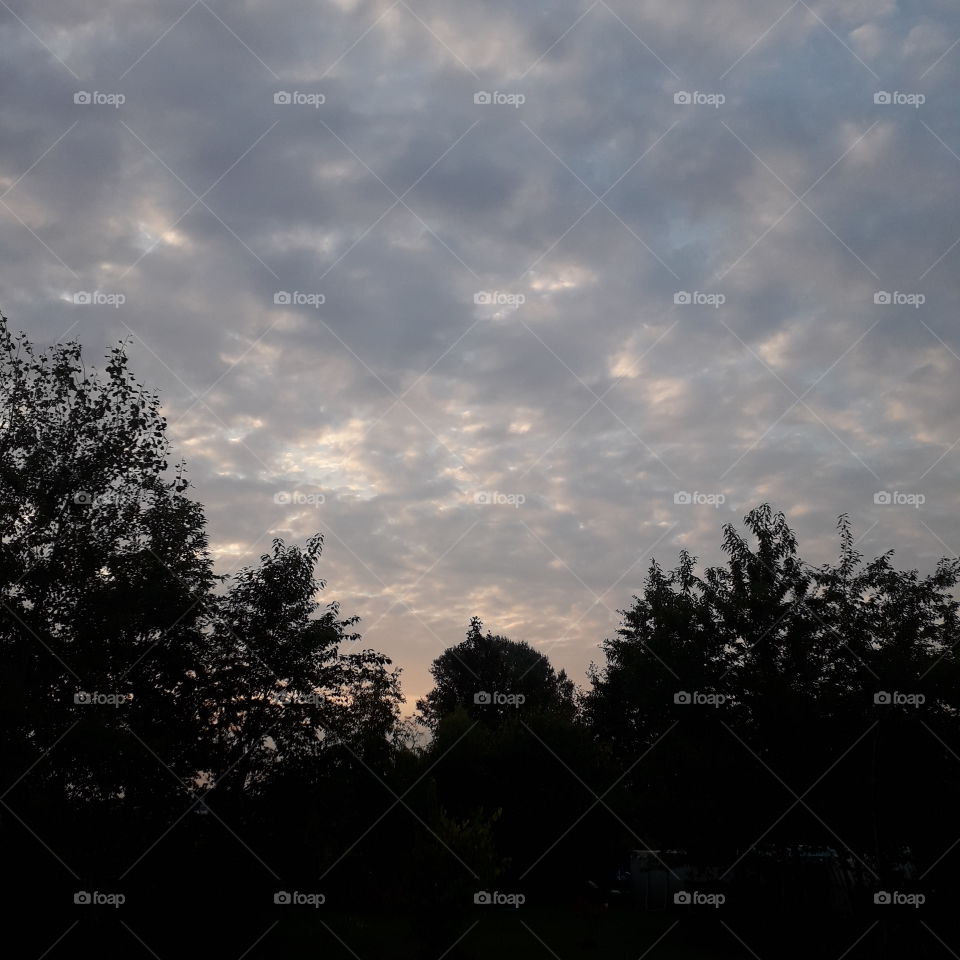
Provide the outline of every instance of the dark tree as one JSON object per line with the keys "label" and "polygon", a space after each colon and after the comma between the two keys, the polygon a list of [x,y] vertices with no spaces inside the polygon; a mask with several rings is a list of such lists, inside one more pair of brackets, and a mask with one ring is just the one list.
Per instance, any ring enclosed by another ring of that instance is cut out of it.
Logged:
{"label": "dark tree", "polygon": [[[796,541],[783,516],[762,505],[744,519],[757,545],[751,546],[730,524],[724,530],[727,565],[694,574],[694,559],[685,553],[669,575],[653,564],[643,593],[626,612],[618,636],[605,642],[606,665],[594,669],[584,709],[598,739],[612,745],[622,765],[644,757],[631,774],[642,813],[664,844],[700,849],[706,856],[751,848],[764,820],[772,824],[767,843],[838,847],[863,870],[879,877],[907,846],[925,849],[932,862],[942,851],[942,819],[958,795],[958,780],[942,761],[957,739],[960,704],[956,586],[960,577],[960,562],[943,560],[931,576],[892,569],[889,553],[863,566],[846,517],[840,518],[840,561],[813,568],[797,556]],[[778,821],[791,799],[816,786],[808,805],[796,804]]]}
{"label": "dark tree", "polygon": [[326,584],[313,574],[323,542],[318,534],[302,550],[274,540],[272,553],[262,556],[260,567],[242,569],[218,606],[205,661],[205,714],[216,734],[212,749],[211,774],[225,790],[258,792],[268,780],[299,770],[319,769],[320,760],[345,748],[365,756],[387,751],[400,711],[399,671],[387,671],[391,660],[371,649],[347,652],[340,648],[360,638],[352,629],[359,618],[341,619],[336,602],[319,616],[314,594]]}
{"label": "dark tree", "polygon": [[168,448],[158,398],[136,383],[121,347],[110,352],[103,375],[85,370],[78,343],[62,344],[39,356],[23,336],[12,337],[3,318],[0,322],[0,703],[5,762],[17,774],[70,729],[64,749],[54,751],[33,779],[47,777],[47,790],[79,799],[124,799],[134,805],[140,795],[168,790],[169,776],[126,729],[132,730],[184,777],[192,772],[191,746],[197,738],[197,667],[204,644],[200,627],[214,583],[201,506],[183,496],[188,484],[181,469],[169,477]]}
{"label": "dark tree", "polygon": [[474,616],[464,641],[444,651],[430,666],[436,687],[417,703],[423,722],[434,730],[442,718],[460,708],[470,717],[492,726],[517,713],[517,705],[522,704],[525,713],[546,712],[569,718],[575,713],[574,684],[562,669],[558,674],[547,658],[525,642],[483,632],[482,620]]}
{"label": "dark tree", "polygon": [[[257,567],[242,571],[221,594],[209,554],[202,506],[189,499],[182,465],[172,469],[159,400],[135,381],[121,346],[109,353],[103,373],[85,370],[78,343],[60,344],[41,354],[22,336],[13,336],[0,322],[0,737],[3,802],[0,839],[10,860],[21,864],[23,895],[49,881],[50,864],[72,888],[104,889],[122,876],[131,899],[161,911],[191,888],[196,902],[259,896],[263,865],[249,851],[259,848],[281,865],[319,862],[328,836],[339,846],[344,838],[329,829],[332,812],[339,830],[360,832],[375,815],[368,768],[383,772],[390,763],[401,696],[397,671],[375,650],[354,650],[357,618],[342,618],[335,603],[320,611],[313,595],[324,585],[313,576],[322,541],[318,535],[302,549],[277,542]],[[362,773],[366,796],[356,803]],[[56,894],[69,904],[69,889]]]}

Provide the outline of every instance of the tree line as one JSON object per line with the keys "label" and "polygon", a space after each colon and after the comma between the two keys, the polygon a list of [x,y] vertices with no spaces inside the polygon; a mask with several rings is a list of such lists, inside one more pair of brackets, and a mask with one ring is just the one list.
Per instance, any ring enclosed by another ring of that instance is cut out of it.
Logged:
{"label": "tree line", "polygon": [[[137,938],[198,957],[214,944],[251,945],[259,918],[277,926],[250,956],[322,940],[331,956],[349,956],[358,942],[375,954],[389,941],[394,956],[483,956],[461,933],[472,923],[503,923],[551,909],[559,930],[572,917],[570,949],[617,954],[616,924],[651,942],[676,919],[704,956],[745,956],[732,937],[716,946],[716,918],[681,906],[691,888],[724,898],[723,921],[787,955],[782,930],[794,945],[875,925],[850,956],[877,956],[925,934],[917,923],[937,917],[940,937],[955,935],[948,903],[956,891],[960,766],[957,584],[960,560],[943,558],[929,574],[895,568],[892,551],[865,562],[847,516],[839,517],[837,562],[806,564],[784,515],[763,504],[722,532],[726,563],[701,570],[686,550],[669,571],[654,562],[581,686],[528,643],[491,633],[479,618],[431,664],[434,686],[405,721],[399,671],[383,653],[364,647],[356,618],[318,601],[322,535],[295,546],[276,539],[261,561],[228,579],[214,571],[203,514],[181,462],[173,464],[159,397],[136,381],[122,345],[112,350],[102,371],[88,370],[75,341],[40,350],[0,321],[0,827],[8,873],[17,879],[10,913],[38,905],[55,921],[106,948],[132,949]],[[882,911],[876,893],[924,897],[924,911]],[[651,905],[651,883],[668,895]],[[28,938],[48,931],[26,923]]]}

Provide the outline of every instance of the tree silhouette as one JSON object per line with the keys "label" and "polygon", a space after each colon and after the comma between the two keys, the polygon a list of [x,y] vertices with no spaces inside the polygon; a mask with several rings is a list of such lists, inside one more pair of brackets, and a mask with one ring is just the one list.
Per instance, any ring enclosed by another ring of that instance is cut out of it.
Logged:
{"label": "tree silhouette", "polygon": [[[667,575],[653,563],[643,592],[625,612],[618,636],[605,642],[606,665],[594,669],[584,709],[596,736],[613,747],[621,764],[650,750],[650,755],[631,777],[664,844],[698,848],[708,858],[747,848],[754,842],[757,821],[830,771],[830,779],[818,788],[816,812],[798,804],[765,838],[769,843],[840,846],[879,879],[907,846],[928,846],[930,861],[942,851],[942,818],[957,797],[957,778],[943,762],[948,743],[956,741],[958,708],[957,603],[951,592],[960,578],[960,562],[944,559],[930,577],[893,569],[889,553],[863,566],[846,516],[839,519],[841,551],[838,563],[812,567],[798,558],[796,541],[783,516],[763,504],[744,519],[757,544],[753,547],[729,524],[723,532],[728,564],[694,574],[694,558],[682,552],[679,566]],[[897,694],[923,702],[922,711],[886,701]]]}
{"label": "tree silhouette", "polygon": [[217,608],[205,661],[205,713],[215,735],[211,753],[212,775],[225,791],[260,790],[271,776],[318,764],[322,757],[345,746],[362,753],[386,749],[398,718],[401,697],[397,671],[388,672],[389,658],[372,650],[343,654],[340,646],[356,641],[361,635],[349,632],[359,618],[340,619],[338,605],[334,603],[318,618],[314,594],[325,585],[313,573],[322,545],[322,536],[316,535],[303,551],[275,539],[272,553],[262,556],[260,567],[241,570]]}
{"label": "tree silhouette", "polygon": [[122,349],[111,350],[103,376],[85,371],[77,343],[64,344],[39,357],[24,336],[12,337],[3,318],[0,322],[0,543],[0,658],[0,705],[7,769],[19,773],[34,759],[37,746],[51,744],[73,723],[70,752],[56,752],[37,774],[48,778],[45,790],[67,792],[73,800],[125,798],[131,804],[142,792],[168,789],[144,770],[157,765],[122,728],[131,727],[184,776],[192,771],[187,748],[196,738],[196,667],[204,642],[199,628],[214,581],[201,508],[183,495],[187,485],[181,468],[168,478],[168,450],[158,398],[135,383]]}
{"label": "tree silhouette", "polygon": [[435,730],[442,718],[461,707],[470,718],[494,726],[514,714],[521,703],[526,712],[547,712],[570,718],[575,711],[573,682],[567,678],[565,671],[556,672],[546,657],[525,643],[483,631],[482,620],[473,617],[465,640],[446,650],[435,659],[430,669],[435,682],[435,688],[416,703],[423,723]]}

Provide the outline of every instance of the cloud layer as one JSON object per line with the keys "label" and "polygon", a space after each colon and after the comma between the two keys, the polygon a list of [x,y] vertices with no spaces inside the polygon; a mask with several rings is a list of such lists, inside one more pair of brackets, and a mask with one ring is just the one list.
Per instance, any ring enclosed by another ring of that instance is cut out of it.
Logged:
{"label": "cloud layer", "polygon": [[669,566],[682,545],[709,562],[718,560],[719,526],[764,499],[789,513],[809,560],[833,556],[836,514],[850,512],[868,555],[896,544],[901,563],[925,567],[960,544],[957,491],[960,421],[957,264],[960,259],[960,125],[954,103],[960,63],[960,11],[950,2],[695,3],[691,0],[541,4],[341,1],[316,7],[291,0],[128,4],[12,0],[0,13],[3,142],[0,146],[2,309],[38,342],[77,337],[93,357],[127,336],[141,377],[161,389],[175,447],[187,458],[223,573],[255,559],[274,535],[297,541],[320,529],[328,536],[322,572],[346,612],[361,614],[367,640],[402,664],[410,701],[428,689],[427,665],[478,613],[492,629],[534,643],[579,678],[654,557]]}

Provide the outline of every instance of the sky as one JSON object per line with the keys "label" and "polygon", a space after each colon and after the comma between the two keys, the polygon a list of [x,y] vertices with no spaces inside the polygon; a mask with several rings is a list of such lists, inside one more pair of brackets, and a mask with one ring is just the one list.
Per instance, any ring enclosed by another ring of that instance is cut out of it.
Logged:
{"label": "sky", "polygon": [[430,688],[429,663],[479,615],[491,631],[529,642],[580,682],[655,558],[669,568],[684,546],[706,563],[720,562],[721,528],[764,500],[785,511],[811,563],[837,556],[836,516],[847,512],[868,558],[895,546],[898,564],[927,571],[960,546],[960,342],[957,319],[960,254],[960,9],[954,0],[776,0],[620,0],[529,2],[226,0],[0,0],[0,309],[39,345],[77,338],[91,364],[124,338],[139,378],[160,392],[175,453],[185,457],[196,497],[205,504],[218,573],[254,562],[276,536],[294,544],[324,533],[322,598],[361,618],[364,641],[401,665],[408,708]]}

